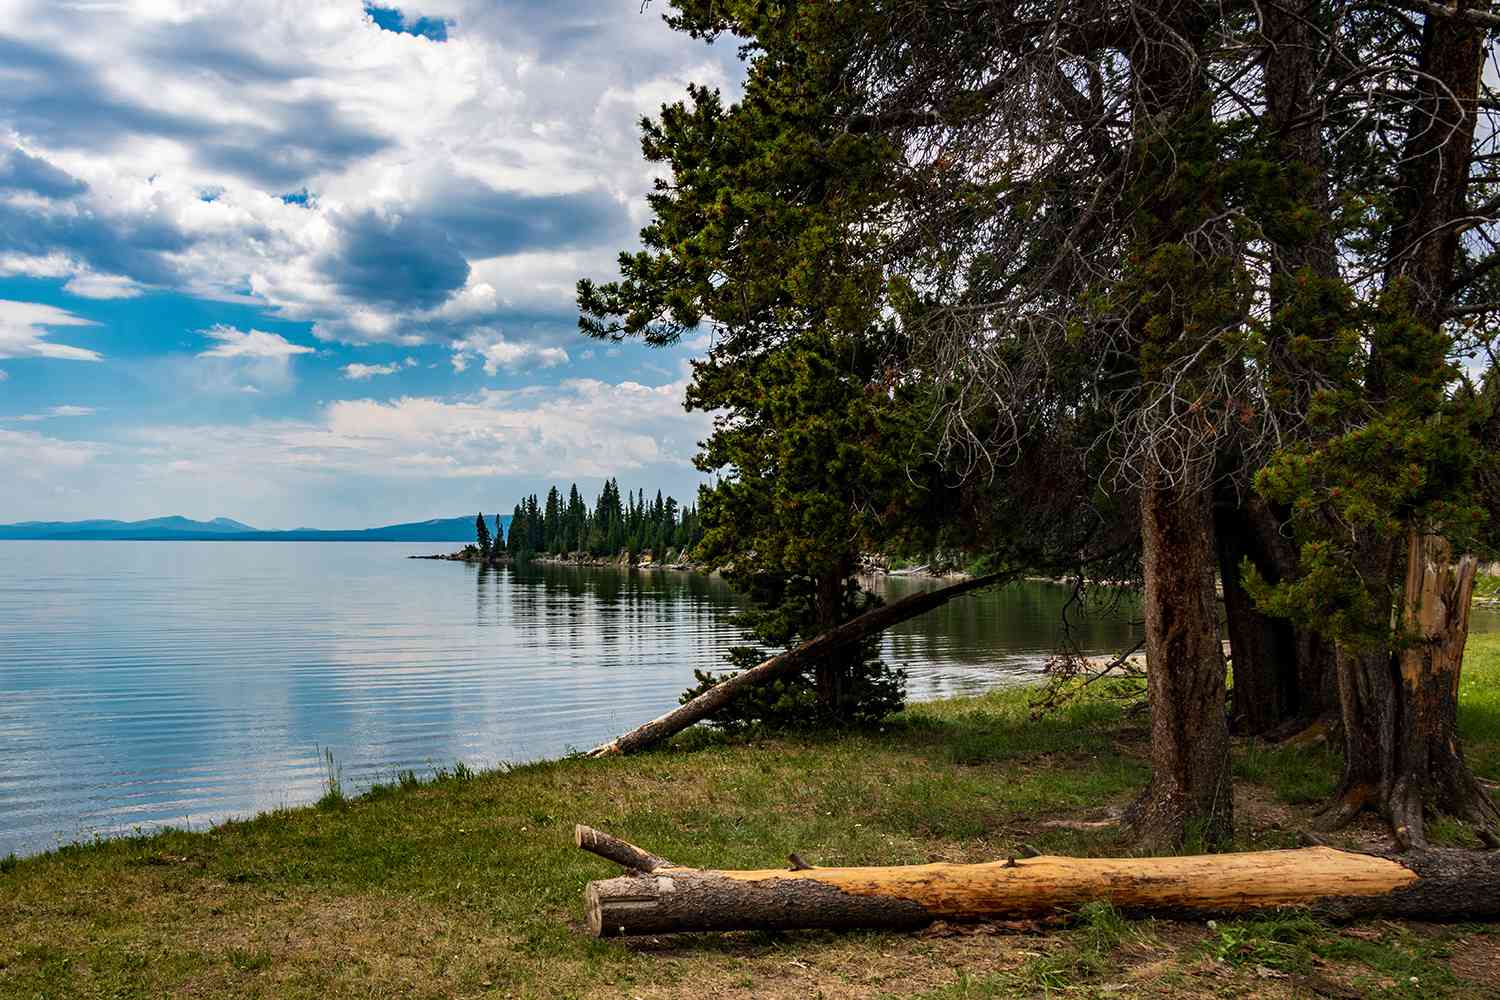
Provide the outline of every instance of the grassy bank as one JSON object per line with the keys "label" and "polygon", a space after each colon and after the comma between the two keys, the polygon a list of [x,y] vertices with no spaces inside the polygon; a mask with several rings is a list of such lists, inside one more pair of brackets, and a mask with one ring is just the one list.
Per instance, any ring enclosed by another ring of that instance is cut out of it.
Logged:
{"label": "grassy bank", "polygon": [[[710,935],[620,943],[591,941],[580,930],[582,885],[614,870],[569,846],[572,823],[589,822],[685,863],[740,867],[778,866],[793,849],[817,864],[985,860],[1031,845],[1046,852],[1101,855],[1123,849],[1110,830],[1047,825],[1052,820],[1086,820],[1127,799],[1146,777],[1144,720],[1107,701],[1083,702],[1056,719],[1029,722],[1026,691],[915,706],[880,733],[849,737],[727,741],[700,737],[629,760],[570,760],[420,784],[411,782],[192,834],[178,832],[69,849],[0,866],[0,997],[445,997],[451,996],[728,997],[1291,996],[1494,997],[1500,945],[1496,928],[1372,922],[1333,930],[1302,918],[1193,924],[1124,921],[1105,907],[1089,907],[1069,927],[937,928],[921,934],[829,933]],[[1239,842],[1246,848],[1291,846],[1308,808],[1330,789],[1338,761],[1329,750],[1271,750],[1237,745]],[[1476,771],[1500,781],[1500,636],[1473,640],[1464,681],[1462,723]],[[1348,834],[1355,845],[1381,836],[1369,824]]]}

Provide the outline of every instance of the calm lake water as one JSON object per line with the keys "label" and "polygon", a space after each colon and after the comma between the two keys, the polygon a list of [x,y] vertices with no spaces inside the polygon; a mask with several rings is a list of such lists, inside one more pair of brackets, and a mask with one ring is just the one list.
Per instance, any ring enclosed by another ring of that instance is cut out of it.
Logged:
{"label": "calm lake water", "polygon": [[[588,748],[673,706],[696,668],[714,668],[739,637],[725,622],[737,602],[723,581],[682,573],[544,566],[485,571],[457,563],[407,560],[409,554],[445,550],[441,544],[283,543],[0,542],[0,854],[36,852],[68,841],[165,824],[201,827],[217,819],[315,800],[324,788],[323,750],[331,750],[349,790],[461,761],[475,769]],[[1043,583],[966,597],[894,631],[886,640],[886,658],[910,671],[909,694],[918,699],[982,690],[1032,675],[1058,646],[1064,589]],[[1087,651],[1108,652],[1134,642],[1124,616],[1077,621],[1071,635]],[[888,578],[886,593],[895,598],[931,582]]]}

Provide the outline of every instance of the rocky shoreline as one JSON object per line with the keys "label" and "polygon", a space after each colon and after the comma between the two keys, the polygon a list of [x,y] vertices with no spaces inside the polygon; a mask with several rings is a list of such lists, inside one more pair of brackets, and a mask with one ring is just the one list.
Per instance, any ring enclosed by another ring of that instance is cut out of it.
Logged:
{"label": "rocky shoreline", "polygon": [[[710,574],[716,572],[701,564],[676,558],[674,553],[668,553],[670,558],[658,562],[648,555],[631,559],[628,553],[623,552],[615,557],[594,556],[582,553],[562,555],[537,555],[529,557],[526,561],[539,564],[554,565],[640,569],[669,570]],[[468,546],[456,552],[425,555],[412,555],[407,558],[421,560],[453,561],[490,566],[511,565],[516,561],[507,554],[484,561],[474,546]]]}
{"label": "rocky shoreline", "polygon": [[[583,553],[532,556],[529,561],[549,565],[622,568],[637,570],[665,570],[716,575],[719,571],[697,562],[681,559],[677,553],[669,551],[666,559],[659,561],[652,558],[649,552],[632,560],[628,552],[622,552],[616,557],[595,556]],[[859,576],[922,579],[955,582],[970,578],[970,574],[956,568],[928,564],[890,569],[886,559],[879,556],[866,556],[861,561],[858,572]],[[474,565],[481,562],[477,547],[470,545],[456,552],[409,556],[409,559],[466,562]],[[1500,592],[1473,596],[1472,607],[1500,609]],[[510,565],[513,560],[509,555],[489,559],[488,566]],[[1047,578],[1027,578],[1049,582],[1066,582]]]}
{"label": "rocky shoreline", "polygon": [[[552,565],[681,571],[714,575],[720,572],[700,562],[683,559],[670,549],[663,560],[655,560],[649,552],[632,559],[626,551],[614,557],[596,556],[583,553],[536,555],[529,558],[529,562]],[[861,562],[858,572],[860,576],[924,579],[955,582],[970,578],[970,574],[955,568],[927,564],[890,569],[886,561],[878,556],[866,556]],[[410,559],[461,562],[478,565],[483,561],[476,546],[470,545],[456,552],[409,556]],[[508,555],[490,558],[485,565],[492,566],[510,565],[515,561]]]}

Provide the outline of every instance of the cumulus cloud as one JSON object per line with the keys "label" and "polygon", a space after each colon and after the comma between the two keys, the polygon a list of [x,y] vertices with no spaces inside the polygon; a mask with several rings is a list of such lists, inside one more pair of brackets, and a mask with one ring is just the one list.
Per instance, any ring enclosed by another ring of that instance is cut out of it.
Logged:
{"label": "cumulus cloud", "polygon": [[339,292],[353,300],[420,309],[438,306],[464,285],[469,275],[469,263],[445,230],[421,216],[365,211],[339,221],[339,238],[320,263],[320,269]]}
{"label": "cumulus cloud", "polygon": [[199,392],[208,394],[286,392],[295,384],[291,364],[293,357],[314,352],[314,348],[294,343],[277,334],[259,330],[241,330],[222,323],[198,332],[212,342],[182,374],[187,384]]}
{"label": "cumulus cloud", "polygon": [[102,356],[93,350],[51,342],[51,328],[93,326],[94,322],[59,308],[44,304],[0,299],[0,358],[34,357],[83,361],[100,361]]}
{"label": "cumulus cloud", "polygon": [[611,475],[686,497],[701,478],[690,465],[696,443],[709,428],[706,416],[682,413],[683,385],[573,380],[554,386],[484,392],[459,400],[409,396],[388,400],[355,399],[326,403],[309,419],[114,427],[118,435],[106,441],[71,441],[0,427],[0,461],[31,478],[0,481],[0,506],[17,517],[145,516],[165,509],[250,516],[267,525],[379,523],[404,516],[438,516],[482,504],[507,507],[521,490],[545,489],[545,482],[596,481]]}
{"label": "cumulus cloud", "polygon": [[17,147],[0,156],[0,191],[21,192],[33,194],[50,199],[62,199],[74,197],[87,190],[88,185],[40,157],[30,155],[23,149]]}
{"label": "cumulus cloud", "polygon": [[653,466],[689,467],[695,443],[707,426],[701,415],[686,417],[682,409],[683,383],[648,386],[633,382],[609,383],[596,380],[570,380],[558,386],[486,392],[459,402],[415,395],[382,402],[366,398],[327,403],[316,422],[263,422],[246,425],[142,428],[135,436],[146,450],[163,459],[190,461],[196,469],[229,466],[275,477],[302,474],[390,477],[425,476],[460,479],[494,476],[543,475],[561,478],[598,478]]}
{"label": "cumulus cloud", "polygon": [[81,269],[69,279],[64,286],[64,291],[79,297],[100,300],[107,300],[133,298],[143,294],[144,288],[133,280],[120,275],[99,275]]}
{"label": "cumulus cloud", "polygon": [[482,359],[485,373],[494,376],[503,368],[512,372],[550,368],[569,363],[570,358],[566,350],[560,347],[544,347],[533,344],[512,342],[496,331],[481,331],[455,343],[451,362],[456,371],[464,372],[472,358]]}
{"label": "cumulus cloud", "polygon": [[[310,7],[271,0],[202,0],[145,4],[61,4],[46,0],[0,0],[7,22],[27,25],[26,37],[0,36],[0,129],[10,136],[0,169],[0,271],[66,278],[74,295],[121,298],[150,287],[259,303],[287,319],[311,322],[319,339],[364,343],[456,342],[487,325],[506,324],[512,341],[556,342],[549,330],[571,325],[573,283],[581,274],[607,275],[618,250],[634,243],[653,169],[639,159],[636,118],[681,95],[689,79],[733,91],[742,72],[729,45],[707,48],[665,28],[658,12],[611,0],[436,0],[415,4],[328,0]],[[544,312],[552,326],[517,321]]]}
{"label": "cumulus cloud", "polygon": [[341,370],[346,379],[355,380],[366,380],[376,376],[391,375],[401,370],[401,366],[394,363],[371,365],[359,363],[351,363],[344,366]]}
{"label": "cumulus cloud", "polygon": [[257,330],[242,331],[227,325],[219,324],[199,332],[216,344],[200,353],[198,357],[217,358],[285,359],[300,354],[314,353],[314,348],[289,342],[278,334]]}

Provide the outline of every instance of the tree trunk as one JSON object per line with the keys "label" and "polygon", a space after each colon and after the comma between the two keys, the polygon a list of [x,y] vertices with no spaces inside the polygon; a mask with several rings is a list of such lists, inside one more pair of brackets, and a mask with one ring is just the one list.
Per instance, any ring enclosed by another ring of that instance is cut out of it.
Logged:
{"label": "tree trunk", "polygon": [[1231,777],[1225,699],[1226,676],[1213,582],[1214,551],[1209,495],[1191,484],[1174,487],[1163,485],[1163,474],[1153,473],[1141,496],[1144,561],[1144,606],[1148,696],[1151,712],[1151,783],[1129,811],[1127,819],[1147,846],[1168,850],[1180,848],[1191,835],[1210,847],[1227,844],[1233,836]]}
{"label": "tree trunk", "polygon": [[[1367,807],[1387,818],[1399,844],[1425,844],[1425,813],[1443,811],[1476,824],[1485,842],[1500,846],[1500,810],[1475,781],[1464,760],[1456,731],[1458,683],[1476,564],[1470,555],[1453,564],[1447,542],[1412,528],[1407,539],[1401,621],[1404,633],[1393,653],[1384,646],[1363,649],[1342,643],[1338,655],[1339,686],[1345,733],[1345,774],[1321,824],[1336,828]],[[1462,19],[1426,16],[1420,58],[1422,72],[1415,85],[1398,183],[1391,197],[1396,215],[1385,287],[1405,292],[1415,322],[1436,330],[1444,321],[1445,295],[1453,274],[1475,134],[1479,77],[1485,59],[1485,29]],[[1376,609],[1390,608],[1389,586],[1398,555],[1395,544],[1370,534],[1356,541],[1358,565]],[[1390,358],[1372,353],[1365,390],[1376,407],[1412,365],[1420,369],[1423,359],[1403,359],[1396,350]]]}
{"label": "tree trunk", "polygon": [[[1266,329],[1271,395],[1276,420],[1286,428],[1301,427],[1315,384],[1290,344],[1310,321],[1337,325],[1341,318],[1317,289],[1318,281],[1337,282],[1338,272],[1319,99],[1315,91],[1321,67],[1329,56],[1326,6],[1319,0],[1294,0],[1258,6],[1265,47],[1265,127],[1274,140],[1285,180],[1284,191],[1298,224],[1273,224],[1266,233],[1271,246],[1270,310],[1273,320]],[[1309,627],[1285,625],[1276,637],[1278,655],[1286,655],[1283,643],[1290,637],[1293,669],[1254,662],[1250,688],[1241,689],[1242,661],[1234,650],[1235,717],[1244,732],[1280,739],[1333,723],[1338,709],[1333,643]],[[1263,577],[1273,583],[1296,576],[1299,559],[1295,544],[1280,531],[1284,519],[1262,498],[1254,495],[1245,503],[1245,518],[1255,540],[1249,556]],[[1226,584],[1226,600],[1233,651],[1236,627]]]}
{"label": "tree trunk", "polygon": [[1226,629],[1229,635],[1233,669],[1232,718],[1237,732],[1280,740],[1318,729],[1326,732],[1336,723],[1339,706],[1334,660],[1334,644],[1314,629],[1263,614],[1244,587],[1241,561],[1247,558],[1268,584],[1296,577],[1299,560],[1295,543],[1281,532],[1283,520],[1265,499],[1253,494],[1242,500],[1221,500],[1215,510],[1215,530],[1224,594]]}
{"label": "tree trunk", "polygon": [[1230,643],[1232,674],[1232,716],[1237,733],[1261,735],[1282,727],[1299,715],[1302,700],[1298,634],[1289,621],[1273,618],[1260,612],[1244,583],[1241,565],[1247,559],[1269,580],[1275,583],[1280,574],[1262,568],[1268,560],[1260,550],[1247,503],[1216,504],[1214,527],[1225,608],[1225,623]]}
{"label": "tree trunk", "polygon": [[930,591],[922,592],[874,609],[800,645],[722,681],[687,703],[590,751],[586,756],[593,757],[632,753],[652,746],[709,717],[729,703],[739,691],[801,670],[834,652],[947,603],[956,597],[1015,578],[1015,574],[999,571]]}
{"label": "tree trunk", "polygon": [[1411,720],[1396,731],[1390,817],[1399,845],[1424,844],[1424,806],[1474,822],[1493,843],[1500,820],[1500,810],[1475,780],[1464,758],[1457,730],[1457,706],[1462,661],[1468,635],[1471,600],[1477,574],[1477,557],[1468,554],[1453,562],[1450,545],[1438,535],[1410,533],[1402,615],[1407,644],[1396,654],[1400,683],[1396,690],[1404,718]]}
{"label": "tree trunk", "polygon": [[[860,655],[860,645],[856,643],[828,653],[817,660],[813,669],[814,687],[819,708],[826,718],[837,721],[844,717],[847,685],[853,661]],[[817,579],[816,607],[820,633],[830,632],[844,621],[845,585],[846,574],[842,568],[824,573]]]}
{"label": "tree trunk", "polygon": [[[1500,915],[1500,856],[1457,850],[1414,851],[1398,857],[1317,847],[1296,850],[1152,858],[1078,858],[1046,856],[985,863],[719,871],[682,867],[666,862],[619,877],[588,883],[584,899],[590,932],[599,937],[696,931],[781,930],[812,928],[920,928],[937,920],[968,921],[1063,916],[1089,902],[1104,901],[1129,914],[1208,916],[1297,907],[1333,918],[1375,915],[1431,919],[1484,919]],[[579,826],[579,845],[594,832]]]}
{"label": "tree trunk", "polygon": [[1341,784],[1318,824],[1328,830],[1342,825],[1367,808],[1387,819],[1400,846],[1425,845],[1425,817],[1428,812],[1446,813],[1475,824],[1485,842],[1500,846],[1500,810],[1474,778],[1465,761],[1456,727],[1459,683],[1468,630],[1470,605],[1477,572],[1477,559],[1469,554],[1454,562],[1448,542],[1436,535],[1409,533],[1401,614],[1402,633],[1398,651],[1341,644],[1338,663],[1345,732],[1345,763]]}

